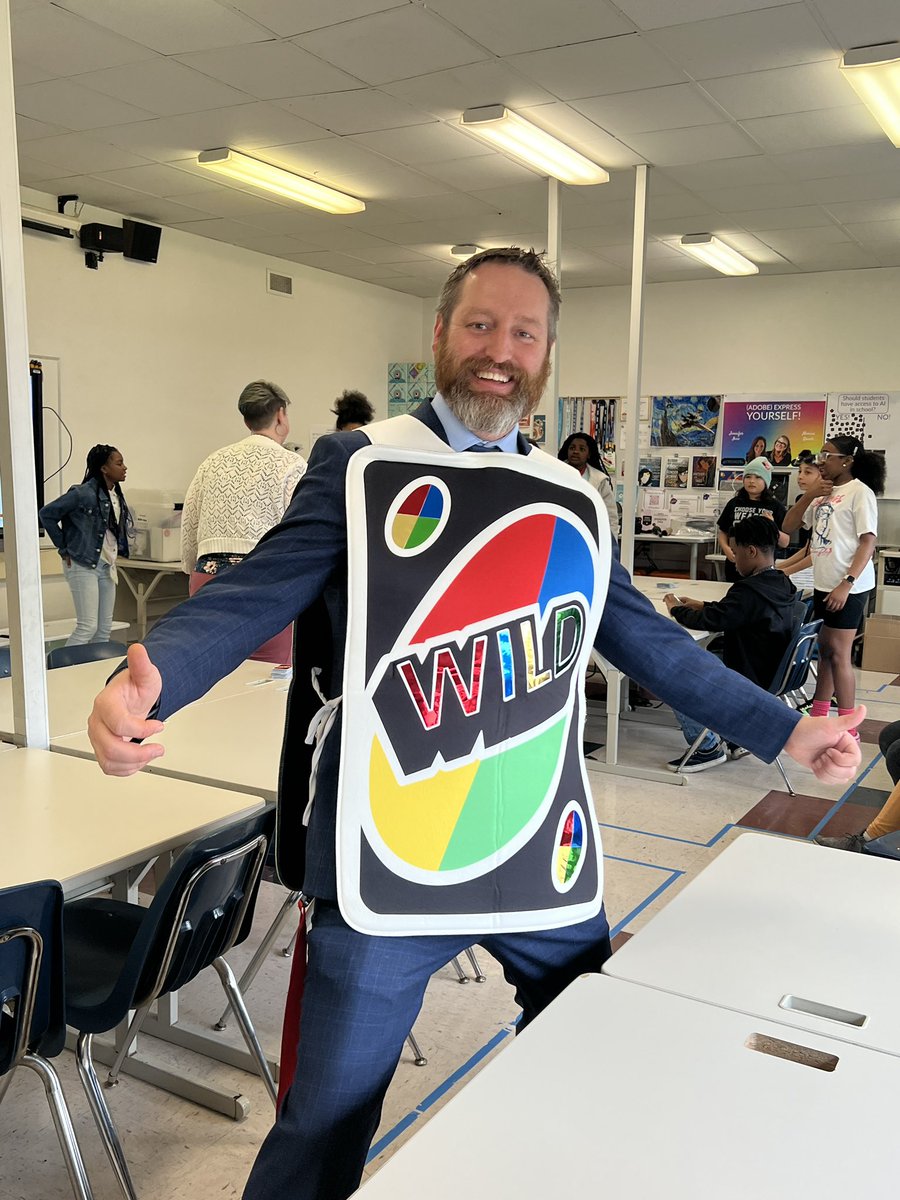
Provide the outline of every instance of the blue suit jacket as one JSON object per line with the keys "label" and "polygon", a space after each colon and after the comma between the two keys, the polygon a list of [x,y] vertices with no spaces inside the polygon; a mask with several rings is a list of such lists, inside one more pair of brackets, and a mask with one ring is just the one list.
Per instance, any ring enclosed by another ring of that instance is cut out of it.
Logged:
{"label": "blue suit jacket", "polygon": [[[318,773],[317,796],[306,838],[299,821],[308,799],[309,748],[304,744],[309,719],[320,704],[308,683],[311,666],[321,668],[320,686],[327,697],[341,694],[347,616],[345,475],[349,456],[370,443],[362,430],[325,436],[317,441],[285,517],[242,562],[214,580],[158,623],[145,641],[149,653],[162,675],[163,687],[158,714],[162,719],[205,693],[220,678],[231,671],[261,643],[296,618],[294,679],[289,700],[280,775],[279,866],[282,879],[314,896],[336,900],[335,825],[340,736],[337,722],[326,742]],[[659,615],[632,585],[629,576],[614,557],[609,593],[594,644],[604,657],[670,704],[769,761],[780,751],[800,716],[723,665],[702,649],[673,620]],[[446,441],[441,424],[427,402],[414,414]],[[519,453],[526,454],[530,447],[520,438]]]}

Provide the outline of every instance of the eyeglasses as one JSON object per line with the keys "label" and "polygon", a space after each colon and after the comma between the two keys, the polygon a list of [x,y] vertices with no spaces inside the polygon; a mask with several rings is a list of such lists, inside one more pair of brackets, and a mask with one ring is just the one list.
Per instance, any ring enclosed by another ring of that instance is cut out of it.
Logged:
{"label": "eyeglasses", "polygon": [[850,457],[847,455],[836,452],[829,452],[821,451],[816,453],[814,457],[816,463],[825,463],[828,457]]}

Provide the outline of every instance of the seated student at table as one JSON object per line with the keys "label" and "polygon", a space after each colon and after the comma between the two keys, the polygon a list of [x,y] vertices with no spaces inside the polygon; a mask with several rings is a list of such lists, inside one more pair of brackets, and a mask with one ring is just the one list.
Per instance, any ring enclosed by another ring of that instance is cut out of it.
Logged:
{"label": "seated student at table", "polygon": [[[733,527],[730,543],[739,577],[721,601],[707,603],[669,594],[664,597],[667,608],[676,621],[687,628],[724,634],[722,657],[725,665],[768,690],[798,624],[795,608],[796,590],[786,575],[774,568],[774,557],[777,528],[772,520],[756,515],[742,520]],[[725,762],[728,756],[739,758],[746,752],[735,743],[724,743],[715,732],[710,732],[682,767],[680,757],[668,762],[669,769],[698,772]],[[689,746],[699,736],[704,726],[681,713],[675,712]]]}
{"label": "seated student at table", "polygon": [[781,532],[786,510],[784,506],[770,491],[772,476],[772,464],[766,457],[756,457],[744,466],[742,486],[735,496],[725,505],[717,522],[719,548],[725,555],[725,578],[730,582],[736,581],[739,577],[729,540],[732,530],[736,523],[752,515],[760,515],[774,522],[777,532],[777,546],[782,547],[789,545],[789,536]]}

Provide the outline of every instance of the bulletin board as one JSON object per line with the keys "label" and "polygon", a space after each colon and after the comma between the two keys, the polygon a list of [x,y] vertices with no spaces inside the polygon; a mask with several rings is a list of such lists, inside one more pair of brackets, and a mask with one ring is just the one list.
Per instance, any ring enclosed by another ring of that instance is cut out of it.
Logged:
{"label": "bulletin board", "polygon": [[885,453],[887,471],[884,497],[892,499],[900,499],[900,392],[876,393],[829,393],[827,397],[827,410],[825,440],[838,436],[853,436],[860,440],[866,450],[876,451]]}

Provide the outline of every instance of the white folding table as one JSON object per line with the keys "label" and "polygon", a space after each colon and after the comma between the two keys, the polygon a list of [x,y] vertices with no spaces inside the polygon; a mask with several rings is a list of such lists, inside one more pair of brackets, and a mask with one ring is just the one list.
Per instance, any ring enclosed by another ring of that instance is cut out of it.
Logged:
{"label": "white folding table", "polygon": [[[93,762],[44,750],[12,748],[0,756],[0,887],[50,878],[59,880],[70,898],[113,877],[117,897],[133,899],[145,864],[253,811],[261,805],[258,797],[141,773],[127,779],[105,777]],[[121,1070],[240,1121],[250,1109],[247,1098],[231,1090],[224,1092],[149,1063],[132,1052]],[[148,1018],[140,1036],[151,1034],[250,1072],[257,1071],[248,1054],[232,1049],[208,1034],[177,1025],[177,998],[171,995],[158,1002],[158,1017]],[[111,1064],[116,1049],[97,1043],[94,1058]]]}
{"label": "white folding table", "polygon": [[900,865],[896,861],[826,849],[815,844],[768,835],[745,833],[726,848],[606,963],[609,976],[813,1031],[900,1057]]}
{"label": "white folding table", "polygon": [[187,578],[179,561],[162,561],[118,558],[117,569],[135,601],[136,609],[136,622],[139,640],[144,640],[147,632],[147,604],[163,578],[168,575],[184,575],[186,589]]}
{"label": "white folding table", "polygon": [[[118,664],[116,659],[106,659],[93,662],[58,668],[47,672],[48,711],[51,737],[71,734],[85,730],[94,699]],[[247,660],[213,687],[197,704],[207,703],[227,696],[243,694],[264,687],[284,686],[283,681],[271,681],[272,664]],[[13,734],[12,680],[7,677],[0,680],[0,738],[11,738]]]}
{"label": "white folding table", "polygon": [[581,977],[436,1114],[359,1191],[360,1200],[459,1200],[462,1179],[477,1179],[477,1194],[497,1200],[546,1200],[550,1197],[698,1200],[726,1197],[730,1200],[844,1200],[853,1196],[884,1200],[897,1196],[894,1099],[900,1078],[900,1065],[895,1058],[728,1011],[596,975]]}

